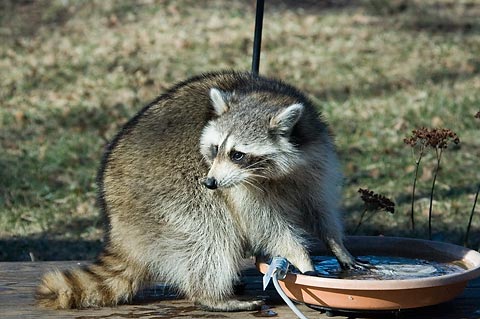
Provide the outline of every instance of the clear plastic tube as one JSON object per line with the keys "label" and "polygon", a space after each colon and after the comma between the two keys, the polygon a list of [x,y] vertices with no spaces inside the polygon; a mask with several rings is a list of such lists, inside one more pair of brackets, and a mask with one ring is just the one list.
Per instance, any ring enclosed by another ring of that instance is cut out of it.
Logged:
{"label": "clear plastic tube", "polygon": [[277,272],[275,272],[272,277],[273,282],[276,289],[279,294],[286,303],[295,314],[301,319],[309,319],[303,315],[303,314],[288,297],[284,292],[280,286],[278,280],[277,276]]}

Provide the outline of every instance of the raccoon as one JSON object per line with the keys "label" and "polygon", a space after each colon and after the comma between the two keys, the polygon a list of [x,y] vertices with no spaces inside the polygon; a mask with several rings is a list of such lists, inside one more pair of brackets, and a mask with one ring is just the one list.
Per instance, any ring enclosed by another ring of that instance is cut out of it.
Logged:
{"label": "raccoon", "polygon": [[176,85],[144,108],[125,125],[107,147],[98,176],[99,202],[106,219],[106,236],[104,250],[92,265],[62,272],[52,272],[45,274],[35,294],[40,305],[61,309],[105,306],[129,302],[138,290],[157,280],[167,282],[192,301],[205,309],[213,311],[239,311],[257,309],[263,302],[258,300],[237,300],[232,297],[242,263],[246,257],[260,254],[285,257],[302,273],[315,271],[307,249],[312,237],[323,239],[344,268],[356,267],[357,262],[342,244],[343,231],[339,216],[341,174],[333,140],[327,125],[317,113],[311,101],[295,88],[280,81],[242,72],[226,71],[197,76]]}

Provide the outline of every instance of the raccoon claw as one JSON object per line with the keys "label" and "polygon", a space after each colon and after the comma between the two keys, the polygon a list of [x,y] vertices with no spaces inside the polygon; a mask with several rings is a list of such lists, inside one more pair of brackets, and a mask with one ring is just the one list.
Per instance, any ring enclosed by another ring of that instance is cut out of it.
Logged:
{"label": "raccoon claw", "polygon": [[357,257],[355,258],[349,262],[344,263],[340,261],[340,265],[342,269],[347,271],[350,270],[369,271],[367,270],[375,269],[375,267],[367,261]]}
{"label": "raccoon claw", "polygon": [[355,257],[355,262],[361,265],[367,266],[369,267],[373,267],[373,265],[367,260],[363,259],[359,257]]}

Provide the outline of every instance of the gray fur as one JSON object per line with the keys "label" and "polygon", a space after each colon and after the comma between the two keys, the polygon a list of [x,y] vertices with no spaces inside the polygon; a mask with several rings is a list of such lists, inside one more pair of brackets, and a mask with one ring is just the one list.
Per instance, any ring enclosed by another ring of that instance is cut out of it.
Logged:
{"label": "gray fur", "polygon": [[[105,157],[99,179],[101,202],[108,220],[108,238],[105,249],[122,264],[140,269],[134,276],[123,275],[131,282],[126,289],[110,289],[113,296],[107,301],[99,297],[78,297],[73,307],[98,306],[128,300],[139,287],[159,278],[175,286],[191,300],[212,311],[251,310],[261,305],[261,301],[238,301],[231,298],[243,259],[251,254],[283,255],[302,272],[312,271],[313,267],[307,249],[308,237],[312,235],[325,240],[344,266],[353,265],[354,261],[342,244],[342,228],[338,213],[339,207],[341,176],[333,143],[327,127],[308,100],[295,89],[281,82],[253,76],[247,73],[224,72],[204,75],[179,84],[145,108],[125,126],[112,142]],[[55,280],[50,279],[39,288],[41,300],[66,287],[55,288]],[[242,162],[232,163],[232,148],[249,149]],[[219,179],[218,190],[207,189],[202,183],[207,176]],[[216,155],[211,144],[211,139],[220,141]],[[113,286],[116,278],[112,275],[106,282]]]}

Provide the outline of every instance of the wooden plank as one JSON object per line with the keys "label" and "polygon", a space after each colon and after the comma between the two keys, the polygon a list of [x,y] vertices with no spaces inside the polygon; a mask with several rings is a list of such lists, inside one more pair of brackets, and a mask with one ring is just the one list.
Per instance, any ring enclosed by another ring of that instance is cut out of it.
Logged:
{"label": "wooden plank", "polygon": [[[265,298],[269,308],[262,312],[257,311],[229,313],[221,312],[206,312],[199,309],[190,302],[180,298],[171,299],[172,297],[161,283],[152,288],[142,291],[131,305],[125,305],[95,309],[73,310],[64,311],[43,309],[36,306],[33,297],[34,290],[42,274],[46,271],[54,269],[64,269],[86,264],[86,262],[12,262],[8,263],[0,263],[0,318],[65,318],[86,319],[109,318],[252,318],[256,316],[270,316],[276,312],[278,318],[296,318],[292,311],[287,307],[273,289],[268,289],[265,293],[262,289],[261,274],[252,267],[243,272],[243,278],[244,284],[242,297]],[[422,309],[404,311],[397,313],[392,312],[371,314],[349,313],[336,313],[338,319],[355,318],[378,318],[392,317],[418,319],[424,319],[437,318],[441,319],[474,318],[480,318],[480,278],[469,284],[463,295],[453,301],[436,306]],[[303,305],[299,305],[300,310],[309,318],[327,318],[327,315]]]}

